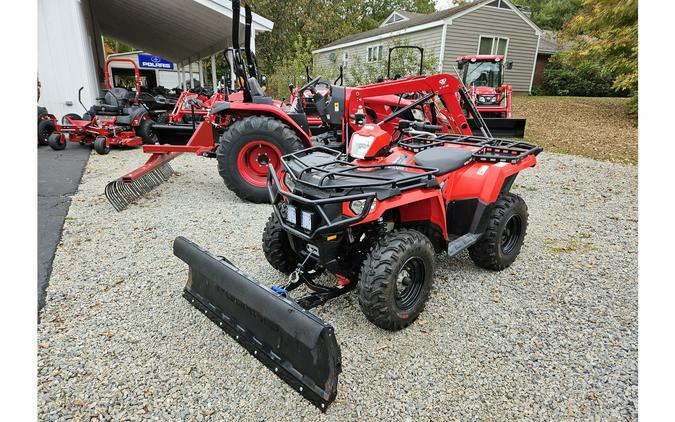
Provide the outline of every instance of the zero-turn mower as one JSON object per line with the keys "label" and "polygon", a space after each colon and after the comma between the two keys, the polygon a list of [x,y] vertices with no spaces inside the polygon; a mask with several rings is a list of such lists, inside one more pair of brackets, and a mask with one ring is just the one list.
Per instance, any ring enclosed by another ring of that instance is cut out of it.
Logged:
{"label": "zero-turn mower", "polygon": [[[369,321],[382,329],[396,331],[412,324],[425,307],[433,282],[435,253],[444,252],[451,257],[466,249],[477,267],[500,271],[513,263],[520,251],[526,233],[528,214],[524,200],[510,190],[519,172],[535,165],[541,148],[529,143],[493,138],[486,127],[481,128],[485,136],[473,136],[459,101],[469,100],[460,82],[453,76],[441,74],[355,88],[345,107],[350,115],[360,115],[365,99],[382,93],[417,93],[416,100],[375,123],[362,122],[352,135],[346,153],[320,146],[286,154],[280,160],[282,170],[269,169],[267,190],[273,209],[262,236],[264,253],[270,265],[290,277],[270,289],[256,282],[225,258],[213,255],[181,236],[174,241],[174,254],[189,265],[189,274],[183,297],[288,384],[324,412],[336,397],[342,357],[333,327],[308,310],[355,289],[361,310]],[[295,289],[305,285],[312,293],[302,296]],[[425,109],[432,109],[437,122],[427,120]],[[402,119],[416,109],[419,119]],[[389,123],[396,123],[394,132],[382,128]],[[318,279],[325,271],[336,276]],[[474,116],[481,114],[469,105]]]}

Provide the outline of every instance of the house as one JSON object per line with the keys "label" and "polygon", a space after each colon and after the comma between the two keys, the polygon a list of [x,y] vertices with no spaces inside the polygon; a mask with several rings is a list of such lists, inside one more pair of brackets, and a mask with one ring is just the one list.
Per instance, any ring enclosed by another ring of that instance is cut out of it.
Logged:
{"label": "house", "polygon": [[553,31],[543,30],[542,32],[533,79],[533,86],[538,86],[542,84],[544,71],[548,65],[552,56],[560,49],[556,33]]}
{"label": "house", "polygon": [[513,62],[513,68],[505,72],[505,83],[512,85],[514,91],[525,92],[531,91],[542,30],[529,19],[529,11],[520,9],[508,0],[480,0],[428,14],[394,11],[378,28],[344,37],[313,51],[314,66],[318,68],[345,65],[345,80],[349,83],[349,67],[357,59],[364,62],[386,61],[389,46],[402,43],[424,47],[425,57],[435,57],[438,64],[438,71],[453,74],[456,58],[463,55],[482,54],[493,54],[504,55]]}

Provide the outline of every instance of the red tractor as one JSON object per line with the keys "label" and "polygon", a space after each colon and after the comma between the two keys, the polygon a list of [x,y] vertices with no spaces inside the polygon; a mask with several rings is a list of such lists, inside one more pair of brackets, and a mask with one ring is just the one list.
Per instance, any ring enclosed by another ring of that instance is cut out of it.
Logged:
{"label": "red tractor", "polygon": [[[512,117],[512,86],[504,84],[504,71],[512,69],[512,61],[506,59],[500,55],[472,55],[457,57],[457,64],[460,77],[463,83],[467,88],[472,101],[484,119],[485,123],[493,135],[505,137],[524,137],[526,119]],[[475,123],[475,117],[470,115],[469,123],[476,134],[480,134]]]}
{"label": "red tractor", "polygon": [[[321,78],[317,77],[298,89],[291,105],[286,105],[266,95],[259,82],[262,78],[250,47],[252,17],[250,7],[246,7],[246,31],[245,48],[246,62],[241,56],[238,31],[239,1],[233,2],[233,69],[242,89],[239,98],[215,103],[198,125],[152,125],[159,141],[154,145],[144,145],[144,152],[152,154],[145,165],[108,184],[105,189],[106,196],[118,211],[161,183],[174,172],[168,162],[180,154],[188,152],[218,159],[218,170],[227,187],[243,199],[255,202],[267,202],[267,173],[269,163],[279,170],[281,156],[309,147],[318,145],[333,148],[344,149],[346,140],[364,122],[379,122],[394,110],[406,109],[406,118],[425,113],[424,107],[406,108],[413,101],[400,95],[388,93],[386,88],[381,92],[366,99],[356,114],[346,112],[344,105],[351,97],[355,89],[321,82]],[[310,118],[304,108],[309,94],[319,117],[310,124]],[[385,130],[394,131],[397,122],[389,122],[382,125]],[[436,116],[428,115],[430,121],[435,123]]]}
{"label": "red tractor", "polygon": [[[465,249],[478,267],[498,271],[512,264],[520,252],[526,233],[528,214],[524,200],[510,190],[519,172],[535,166],[540,147],[524,142],[473,136],[460,101],[469,100],[459,80],[449,75],[440,74],[354,88],[344,102],[345,114],[358,116],[371,96],[415,93],[416,100],[374,123],[361,122],[351,135],[347,153],[319,146],[281,156],[281,172],[269,165],[267,190],[274,209],[262,234],[262,247],[269,264],[289,277],[284,283],[270,288],[260,285],[223,257],[213,255],[181,236],[174,241],[174,254],[190,266],[183,297],[289,385],[324,412],[336,397],[342,356],[333,326],[308,311],[340,295],[356,290],[360,307],[368,320],[382,329],[394,331],[407,327],[421,314],[433,286],[435,254],[443,252],[452,258]],[[306,296],[293,296],[301,285],[311,290]],[[423,111],[417,119],[404,119],[413,109]],[[426,118],[428,112],[438,117],[434,124]],[[336,276],[318,279],[325,271]],[[384,128],[394,124],[394,131]]]}
{"label": "red tractor", "polygon": [[[96,152],[100,154],[107,154],[112,146],[136,147],[143,143],[142,137],[149,131],[153,122],[151,116],[165,111],[166,104],[162,102],[158,111],[149,107],[143,99],[139,69],[136,63],[132,59],[110,58],[105,62],[105,73],[106,91],[103,97],[97,99],[102,103],[87,108],[82,102],[81,97],[82,87],[78,92],[78,101],[86,111],[82,117],[74,113],[70,113],[64,116],[48,139],[49,145],[56,150],[62,150],[67,146],[66,141],[75,142],[85,146],[93,145]],[[135,92],[119,87],[113,87],[109,71],[109,65],[113,62],[125,62],[133,65],[135,72]]]}

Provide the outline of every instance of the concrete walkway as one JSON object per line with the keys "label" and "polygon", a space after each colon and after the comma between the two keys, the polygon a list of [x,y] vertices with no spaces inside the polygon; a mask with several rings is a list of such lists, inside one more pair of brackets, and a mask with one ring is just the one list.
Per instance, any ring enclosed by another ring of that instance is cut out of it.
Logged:
{"label": "concrete walkway", "polygon": [[55,250],[60,240],[63,226],[71,201],[71,196],[76,192],[85,166],[92,150],[69,142],[68,147],[61,151],[55,151],[47,146],[38,146],[38,291],[38,312],[45,304],[45,292],[49,282]]}

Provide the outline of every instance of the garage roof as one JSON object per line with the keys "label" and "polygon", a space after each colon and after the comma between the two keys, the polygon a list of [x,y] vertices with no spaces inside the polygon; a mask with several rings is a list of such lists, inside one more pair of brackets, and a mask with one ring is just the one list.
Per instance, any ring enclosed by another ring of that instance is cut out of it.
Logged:
{"label": "garage roof", "polygon": [[[171,1],[161,0],[91,0],[92,13],[103,35],[110,37],[152,54],[177,62],[199,59],[221,51],[230,46],[232,15],[231,2],[226,0],[175,0]],[[254,13],[253,18],[253,28],[256,32],[271,31],[274,22]],[[244,23],[244,10],[242,6],[241,13],[240,35],[243,43]]]}

